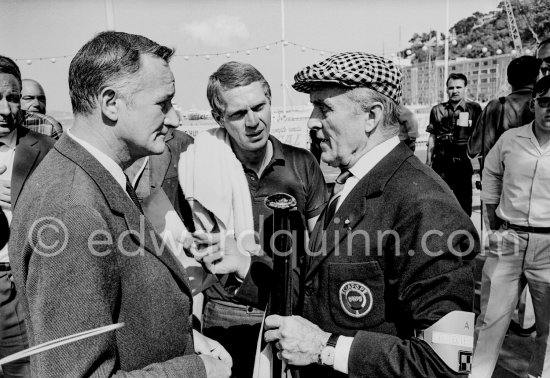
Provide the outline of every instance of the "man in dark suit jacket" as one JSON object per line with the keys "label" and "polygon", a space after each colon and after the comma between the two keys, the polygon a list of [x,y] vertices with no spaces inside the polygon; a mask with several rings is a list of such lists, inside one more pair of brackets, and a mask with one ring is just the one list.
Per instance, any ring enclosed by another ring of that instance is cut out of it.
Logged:
{"label": "man in dark suit jacket", "polygon": [[[16,285],[21,289],[21,301],[26,312],[30,344],[35,345],[71,334],[114,323],[124,323],[124,327],[116,331],[48,351],[31,357],[31,372],[38,377],[121,376],[125,377],[166,376],[226,377],[230,375],[231,358],[214,341],[193,334],[190,320],[192,297],[183,268],[143,216],[136,194],[123,170],[143,156],[162,153],[165,148],[165,136],[169,128],[177,126],[179,119],[171,103],[175,90],[174,79],[168,64],[173,51],[144,37],[118,32],[102,32],[85,44],[72,60],[69,71],[69,84],[75,120],[73,127],[57,144],[30,180],[21,194],[14,218],[14,231],[9,241]],[[41,191],[29,190],[38,185]]]}
{"label": "man in dark suit jacket", "polygon": [[[11,266],[9,262],[7,240],[10,233],[10,222],[12,218],[12,211],[18,201],[21,191],[31,174],[53,145],[53,139],[33,132],[21,126],[20,94],[21,88],[21,77],[19,69],[13,60],[6,57],[0,56],[0,236],[0,356],[3,357],[24,350],[28,345],[24,322],[16,289],[13,284]],[[3,366],[3,373],[5,377],[13,377],[30,376],[29,358],[12,362]]]}
{"label": "man in dark suit jacket", "polygon": [[[446,184],[432,171],[424,166],[398,138],[398,107],[401,97],[400,71],[391,61],[366,53],[341,53],[296,73],[294,88],[309,94],[314,108],[307,125],[316,131],[324,161],[342,170],[328,205],[318,221],[310,242],[310,251],[302,270],[298,313],[302,316],[284,317],[273,315],[267,317],[265,339],[279,349],[278,357],[293,365],[304,366],[301,377],[340,377],[346,374],[352,377],[453,377],[467,375],[473,344],[473,314],[463,313],[472,311],[474,290],[471,260],[479,249],[475,229]],[[437,329],[439,335],[464,334],[462,346],[447,355],[440,347],[440,341],[428,336]],[[442,318],[448,315],[468,318],[455,330]]]}

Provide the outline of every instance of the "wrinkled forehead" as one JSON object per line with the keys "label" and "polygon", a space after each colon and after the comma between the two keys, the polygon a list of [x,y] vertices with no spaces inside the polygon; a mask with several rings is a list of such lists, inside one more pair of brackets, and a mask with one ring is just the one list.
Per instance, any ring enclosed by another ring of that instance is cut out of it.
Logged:
{"label": "wrinkled forehead", "polygon": [[537,58],[542,59],[544,59],[550,57],[550,43],[546,43],[538,49],[537,54]]}

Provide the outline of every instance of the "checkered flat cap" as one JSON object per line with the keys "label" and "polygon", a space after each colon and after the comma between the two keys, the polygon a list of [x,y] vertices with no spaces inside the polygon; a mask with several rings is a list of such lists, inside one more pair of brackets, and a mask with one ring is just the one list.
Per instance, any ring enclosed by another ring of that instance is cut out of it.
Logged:
{"label": "checkered flat cap", "polygon": [[370,88],[392,99],[399,104],[402,96],[401,82],[402,74],[399,68],[390,60],[374,55],[361,52],[346,52],[333,55],[325,60],[310,66],[304,68],[294,75],[295,83],[291,86],[299,92],[310,93],[315,86],[324,83],[332,83],[351,88],[360,87],[365,87]]}

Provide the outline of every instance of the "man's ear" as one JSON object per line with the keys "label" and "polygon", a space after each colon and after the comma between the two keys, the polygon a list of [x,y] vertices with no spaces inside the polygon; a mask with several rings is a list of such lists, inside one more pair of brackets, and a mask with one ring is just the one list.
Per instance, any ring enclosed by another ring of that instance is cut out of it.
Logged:
{"label": "man's ear", "polygon": [[216,112],[213,110],[211,110],[211,114],[213,118],[221,128],[224,128],[224,124],[222,118],[222,116],[218,113],[220,112]]}
{"label": "man's ear", "polygon": [[365,131],[368,136],[379,126],[382,121],[383,115],[383,106],[380,102],[376,102],[369,106],[371,107],[364,113],[365,117]]}
{"label": "man's ear", "polygon": [[103,89],[98,97],[99,102],[101,110],[103,115],[115,123],[118,119],[118,109],[116,103],[120,98],[115,90],[109,87]]}

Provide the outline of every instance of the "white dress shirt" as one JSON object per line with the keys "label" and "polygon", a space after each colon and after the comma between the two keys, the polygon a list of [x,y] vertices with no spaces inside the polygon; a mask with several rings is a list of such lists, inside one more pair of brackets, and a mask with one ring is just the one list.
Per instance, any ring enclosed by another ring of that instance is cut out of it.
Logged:
{"label": "white dress shirt", "polygon": [[[0,175],[0,180],[5,180],[11,183],[15,151],[17,142],[17,129],[15,129],[10,133],[0,138],[0,166],[6,166],[6,171]],[[0,251],[0,262],[9,262],[8,249],[7,243]],[[11,224],[12,216],[12,211],[7,209],[2,209],[6,216],[9,225]]]}
{"label": "white dress shirt", "polygon": [[[360,158],[352,167],[348,169],[352,175],[346,181],[338,201],[337,210],[348,195],[361,179],[365,176],[386,156],[398,145],[400,141],[398,136],[394,136],[373,148]],[[339,336],[335,349],[334,369],[348,375],[348,363],[351,346],[353,341],[353,337]]]}
{"label": "white dress shirt", "polygon": [[488,204],[499,204],[495,212],[498,217],[515,225],[539,227],[550,227],[550,175],[550,143],[542,149],[533,132],[533,123],[524,126],[507,131],[499,139],[487,156],[484,167],[481,199]]}
{"label": "white dress shirt", "polygon": [[98,160],[101,165],[111,174],[120,185],[126,194],[126,176],[121,167],[112,159],[107,155],[92,145],[82,139],[75,136],[70,129],[66,132],[73,140],[79,144]]}

